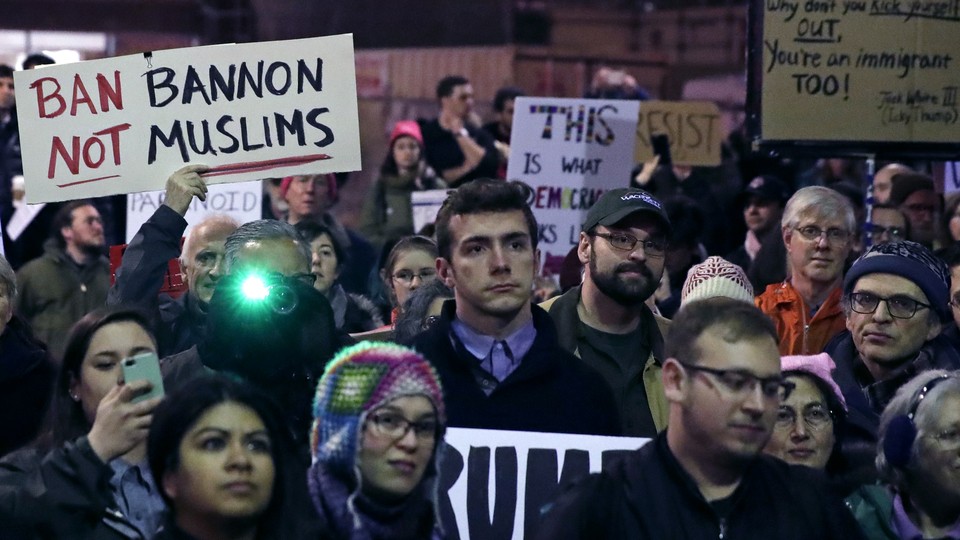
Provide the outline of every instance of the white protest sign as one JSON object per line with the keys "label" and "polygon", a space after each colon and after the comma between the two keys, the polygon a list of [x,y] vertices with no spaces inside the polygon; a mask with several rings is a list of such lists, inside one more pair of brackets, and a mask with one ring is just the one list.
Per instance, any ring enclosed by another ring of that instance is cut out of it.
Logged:
{"label": "white protest sign", "polygon": [[545,433],[448,428],[445,438],[446,445],[441,458],[437,492],[439,512],[448,540],[517,540],[533,537],[544,506],[552,502],[562,486],[574,479],[592,472],[598,472],[616,459],[646,443],[650,439]]}
{"label": "white protest sign", "polygon": [[420,231],[426,225],[435,221],[440,208],[447,197],[450,190],[446,189],[415,191],[411,193],[411,201],[414,231]]}
{"label": "white protest sign", "polygon": [[511,158],[508,164],[507,179],[523,181],[535,190],[530,204],[539,225],[539,247],[543,253],[546,266],[551,266],[550,258],[562,258],[577,242],[586,212],[605,190],[628,186],[634,161],[634,149],[640,103],[636,101],[520,97],[516,99],[511,139]]}
{"label": "white protest sign", "polygon": [[[262,181],[251,181],[249,182],[209,185],[205,202],[194,198],[184,217],[188,224],[184,233],[186,237],[191,228],[207,217],[216,214],[226,214],[241,224],[260,219],[262,215]],[[131,194],[127,196],[127,217],[126,240],[128,244],[143,224],[163,203],[165,196],[164,191],[154,191]]]}
{"label": "white protest sign", "polygon": [[947,195],[960,192],[960,162],[946,162],[944,170],[944,194]]}
{"label": "white protest sign", "polygon": [[27,201],[34,203],[162,189],[169,175],[187,163],[203,163],[213,168],[204,175],[208,183],[234,182],[300,174],[359,170],[361,164],[352,36],[346,35],[285,41],[183,48],[15,72]]}

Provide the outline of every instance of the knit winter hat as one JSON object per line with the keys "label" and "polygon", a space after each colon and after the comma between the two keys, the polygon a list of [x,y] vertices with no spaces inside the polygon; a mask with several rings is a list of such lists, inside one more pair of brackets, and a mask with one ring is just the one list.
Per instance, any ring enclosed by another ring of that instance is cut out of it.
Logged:
{"label": "knit winter hat", "polygon": [[439,378],[432,365],[414,350],[389,342],[362,342],[340,351],[328,365],[318,385],[313,410],[314,420],[311,432],[311,451],[314,463],[322,463],[329,468],[342,474],[353,476],[363,423],[368,413],[399,397],[419,395],[427,398],[436,409],[438,425],[444,426],[446,422],[445,409]]}
{"label": "knit winter hat", "polygon": [[948,320],[952,317],[949,303],[950,273],[945,263],[922,245],[911,241],[901,241],[872,246],[854,262],[844,279],[844,294],[848,296],[859,278],[867,274],[884,273],[900,276],[914,282],[925,295],[933,310],[940,316],[941,320]]}
{"label": "knit winter hat", "polygon": [[844,411],[848,410],[847,404],[840,388],[833,378],[831,373],[836,367],[835,363],[828,353],[821,353],[816,355],[807,355],[785,356],[781,356],[781,372],[786,375],[789,372],[801,371],[819,379],[829,387]]}
{"label": "knit winter hat", "polygon": [[[328,200],[332,202],[336,201],[338,188],[337,186],[336,177],[332,174],[328,173],[323,175],[322,175],[326,181],[328,193]],[[280,195],[282,199],[285,199],[290,186],[292,182],[297,176],[289,176],[283,178],[280,185]]]}
{"label": "knit winter hat", "polygon": [[419,124],[415,121],[411,120],[401,120],[395,124],[390,136],[388,147],[392,149],[394,143],[400,136],[408,136],[414,138],[422,148],[424,145],[422,134]]}
{"label": "knit winter hat", "polygon": [[718,256],[710,256],[702,263],[692,266],[689,270],[681,292],[681,306],[693,301],[715,297],[726,297],[747,302],[752,304],[754,300],[754,292],[751,284],[742,268]]}

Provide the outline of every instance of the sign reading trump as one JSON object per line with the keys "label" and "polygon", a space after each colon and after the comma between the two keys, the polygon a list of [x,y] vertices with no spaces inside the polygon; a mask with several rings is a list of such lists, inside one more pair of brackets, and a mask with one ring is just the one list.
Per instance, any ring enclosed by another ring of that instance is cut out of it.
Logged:
{"label": "sign reading trump", "polygon": [[210,184],[290,175],[358,170],[361,163],[352,35],[345,35],[276,42],[210,46],[169,50],[49,67],[15,73],[27,201],[35,203],[162,189],[169,174],[188,163],[203,163],[212,167],[204,176]]}

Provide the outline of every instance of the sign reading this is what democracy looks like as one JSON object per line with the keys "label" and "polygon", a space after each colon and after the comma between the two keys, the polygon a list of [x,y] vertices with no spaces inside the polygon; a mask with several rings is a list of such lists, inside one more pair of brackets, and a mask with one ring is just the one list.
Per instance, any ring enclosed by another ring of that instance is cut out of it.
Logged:
{"label": "sign reading this is what democracy looks like", "polygon": [[894,141],[928,143],[957,143],[960,135],[960,0],[756,0],[763,7],[762,66],[762,136],[769,140]]}
{"label": "sign reading this is what democracy looks like", "polygon": [[511,154],[507,174],[508,179],[522,181],[533,188],[530,204],[539,224],[539,246],[547,264],[558,257],[562,259],[577,242],[586,212],[606,190],[629,185],[632,167],[640,101],[521,97],[516,99],[511,141]]}
{"label": "sign reading this is what democracy looks like", "polygon": [[162,189],[168,176],[187,163],[203,163],[213,168],[204,175],[209,183],[233,182],[288,175],[359,170],[360,148],[352,35],[345,35],[276,42],[210,46],[162,51],[15,72],[27,201],[35,203]]}

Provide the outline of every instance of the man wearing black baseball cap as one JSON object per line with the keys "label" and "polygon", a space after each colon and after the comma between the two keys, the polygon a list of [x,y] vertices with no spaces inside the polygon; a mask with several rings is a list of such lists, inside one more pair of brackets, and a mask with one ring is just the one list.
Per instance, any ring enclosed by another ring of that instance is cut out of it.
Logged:
{"label": "man wearing black baseball cap", "polygon": [[739,198],[743,211],[743,216],[747,231],[743,245],[725,257],[729,261],[739,266],[745,270],[749,269],[761,247],[762,239],[772,231],[777,230],[788,195],[785,185],[777,178],[769,175],[764,175],[753,178]]}
{"label": "man wearing black baseball cap", "polygon": [[605,192],[588,211],[580,235],[577,250],[580,262],[585,265],[582,284],[540,305],[553,317],[557,327],[561,346],[601,373],[610,386],[619,408],[624,435],[652,437],[666,426],[668,410],[660,379],[660,366],[663,359],[663,337],[670,322],[654,314],[645,303],[657,288],[664,270],[664,255],[671,226],[661,202],[642,189],[622,188]]}

